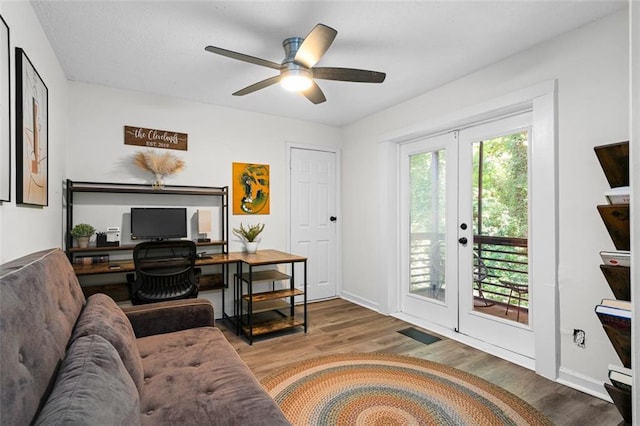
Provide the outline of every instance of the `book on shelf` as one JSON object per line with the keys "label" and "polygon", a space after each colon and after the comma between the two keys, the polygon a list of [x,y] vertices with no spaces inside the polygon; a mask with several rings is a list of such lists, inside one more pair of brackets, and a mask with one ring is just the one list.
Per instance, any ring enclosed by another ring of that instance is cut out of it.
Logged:
{"label": "book on shelf", "polygon": [[607,335],[620,359],[625,367],[631,368],[631,302],[611,299],[603,299],[600,304],[596,306],[595,311]]}
{"label": "book on shelf", "polygon": [[608,376],[613,386],[624,391],[632,392],[632,370],[628,368],[611,364],[610,363]]}
{"label": "book on shelf", "polygon": [[629,141],[622,142],[603,145],[594,147],[595,152],[606,177],[609,183],[610,187],[614,188],[629,185]]}
{"label": "book on shelf", "polygon": [[78,256],[74,257],[73,263],[77,265],[86,265],[96,263],[109,263],[109,254],[103,255]]}
{"label": "book on shelf", "polygon": [[630,204],[630,189],[628,185],[623,187],[611,188],[605,192],[605,196],[609,204]]}
{"label": "book on shelf", "polygon": [[630,286],[631,278],[631,267],[606,265],[602,264],[601,263],[600,268],[616,299],[631,301],[631,284]]}
{"label": "book on shelf", "polygon": [[602,251],[599,253],[604,264],[608,265],[619,266],[623,266],[630,267],[630,251],[621,251]]}
{"label": "book on shelf", "polygon": [[616,204],[614,205],[598,205],[597,208],[609,234],[615,246],[616,250],[621,250],[626,251],[630,250],[630,212],[629,205]]}
{"label": "book on shelf", "polygon": [[631,392],[626,391],[618,388],[605,382],[604,386],[606,390],[610,396],[615,406],[624,419],[624,422],[619,424],[632,425],[632,411]]}
{"label": "book on shelf", "polygon": [[614,308],[622,310],[622,312],[617,312],[613,315],[617,315],[630,318],[631,312],[631,302],[629,301],[614,299],[602,299],[600,305],[597,306]]}

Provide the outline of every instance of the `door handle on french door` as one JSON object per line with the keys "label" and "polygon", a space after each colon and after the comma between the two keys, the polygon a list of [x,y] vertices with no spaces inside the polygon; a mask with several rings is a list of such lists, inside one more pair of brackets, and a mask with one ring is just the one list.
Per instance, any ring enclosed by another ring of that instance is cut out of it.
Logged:
{"label": "door handle on french door", "polygon": [[462,238],[458,238],[460,239],[458,240],[460,244],[465,245],[468,243],[468,239],[465,237],[460,237]]}
{"label": "door handle on french door", "polygon": [[337,219],[337,217],[335,216],[330,216],[329,220],[332,222],[335,222]]}

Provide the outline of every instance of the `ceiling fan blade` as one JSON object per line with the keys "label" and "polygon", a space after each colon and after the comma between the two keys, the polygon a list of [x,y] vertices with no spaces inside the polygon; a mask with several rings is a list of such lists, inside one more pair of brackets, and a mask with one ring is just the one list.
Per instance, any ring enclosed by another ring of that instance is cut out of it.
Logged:
{"label": "ceiling fan blade", "polygon": [[345,68],[323,67],[316,68],[312,68],[312,72],[313,78],[331,80],[368,83],[382,83],[386,77],[386,73],[368,70]]}
{"label": "ceiling fan blade", "polygon": [[318,104],[322,103],[326,101],[325,95],[320,88],[315,82],[312,82],[312,86],[308,89],[301,93],[305,96],[305,97],[313,103]]}
{"label": "ceiling fan blade", "polygon": [[281,64],[244,54],[221,48],[212,46],[206,46],[205,50],[212,53],[217,54],[228,57],[234,59],[246,62],[253,64],[267,67],[275,69],[280,71]]}
{"label": "ceiling fan blade", "polygon": [[278,75],[253,84],[244,88],[233,93],[234,96],[243,96],[249,94],[277,83],[280,81],[280,75]]}
{"label": "ceiling fan blade", "polygon": [[296,53],[294,60],[297,63],[309,68],[316,64],[329,48],[337,35],[337,30],[322,24],[317,24],[306,37]]}

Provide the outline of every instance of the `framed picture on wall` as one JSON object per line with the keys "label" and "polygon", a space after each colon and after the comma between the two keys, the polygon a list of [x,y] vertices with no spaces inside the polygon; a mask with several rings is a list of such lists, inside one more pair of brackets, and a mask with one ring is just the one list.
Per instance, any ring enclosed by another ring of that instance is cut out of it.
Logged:
{"label": "framed picture on wall", "polygon": [[10,51],[9,28],[4,20],[0,15],[0,202],[5,201],[10,201],[11,189],[11,142],[10,113],[11,109],[10,86]]}
{"label": "framed picture on wall", "polygon": [[44,206],[48,206],[48,90],[42,79],[22,48],[16,48],[15,60],[16,65],[16,185],[17,203]]}
{"label": "framed picture on wall", "polygon": [[270,214],[269,165],[244,163],[232,163],[233,183],[233,215]]}

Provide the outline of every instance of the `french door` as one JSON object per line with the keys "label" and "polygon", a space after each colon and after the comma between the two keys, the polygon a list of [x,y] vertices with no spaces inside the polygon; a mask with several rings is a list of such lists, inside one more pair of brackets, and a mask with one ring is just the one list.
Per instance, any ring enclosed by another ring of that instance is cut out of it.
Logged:
{"label": "french door", "polygon": [[529,207],[529,161],[531,113],[522,113],[510,117],[461,130],[458,134],[460,172],[458,215],[459,224],[458,239],[459,282],[461,287],[459,302],[459,331],[463,333],[491,344],[531,358],[535,357],[531,307],[534,302],[529,271],[528,240],[530,218]]}
{"label": "french door", "polygon": [[455,133],[448,133],[401,146],[401,182],[402,194],[401,245],[403,294],[401,300],[403,312],[451,329],[458,329],[458,311],[457,226],[457,203],[458,147]]}
{"label": "french door", "polygon": [[530,358],[534,358],[534,337],[530,319],[534,291],[530,291],[528,248],[529,198],[529,141],[531,121],[531,113],[519,114],[406,144],[401,147],[402,228],[401,235],[403,283],[401,302],[403,312]]}

